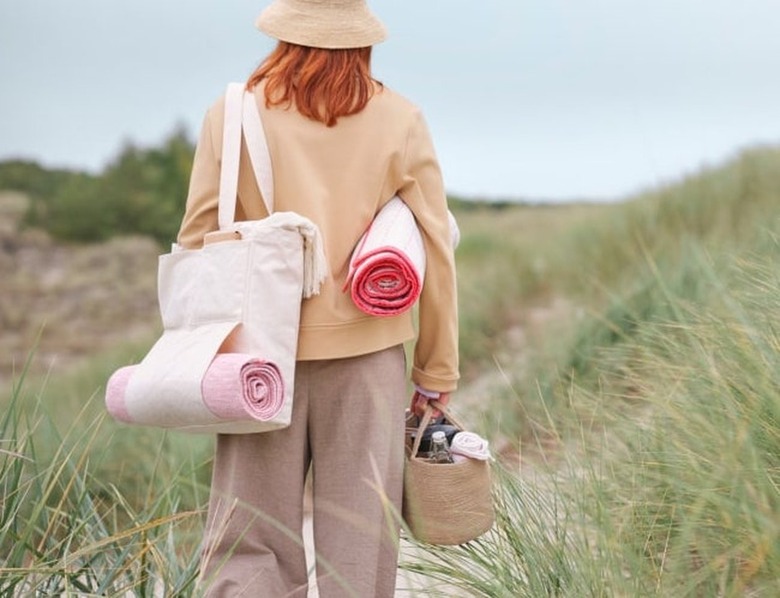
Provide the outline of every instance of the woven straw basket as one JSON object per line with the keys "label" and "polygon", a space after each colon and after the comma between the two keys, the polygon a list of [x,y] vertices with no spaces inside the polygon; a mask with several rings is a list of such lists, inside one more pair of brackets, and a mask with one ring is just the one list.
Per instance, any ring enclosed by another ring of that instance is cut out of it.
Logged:
{"label": "woven straw basket", "polygon": [[463,544],[479,537],[491,528],[495,519],[491,491],[490,469],[487,461],[468,459],[454,464],[435,464],[416,457],[423,431],[431,421],[434,407],[442,411],[449,422],[460,429],[465,429],[444,406],[435,401],[430,401],[433,407],[428,409],[419,424],[414,442],[408,449],[404,472],[403,517],[411,533],[418,541],[440,545],[454,545]]}

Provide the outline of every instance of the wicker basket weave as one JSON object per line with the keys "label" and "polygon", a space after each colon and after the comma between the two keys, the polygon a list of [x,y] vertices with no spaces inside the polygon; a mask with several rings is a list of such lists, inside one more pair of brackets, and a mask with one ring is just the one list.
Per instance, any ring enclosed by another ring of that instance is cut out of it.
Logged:
{"label": "wicker basket weave", "polygon": [[471,459],[451,464],[438,464],[416,457],[423,431],[430,422],[434,407],[443,412],[448,422],[462,430],[465,429],[443,405],[431,400],[432,407],[428,409],[421,420],[413,443],[407,443],[407,455],[404,472],[403,517],[412,535],[419,541],[432,544],[445,545],[463,544],[479,537],[491,528],[495,518],[492,499],[489,462]]}

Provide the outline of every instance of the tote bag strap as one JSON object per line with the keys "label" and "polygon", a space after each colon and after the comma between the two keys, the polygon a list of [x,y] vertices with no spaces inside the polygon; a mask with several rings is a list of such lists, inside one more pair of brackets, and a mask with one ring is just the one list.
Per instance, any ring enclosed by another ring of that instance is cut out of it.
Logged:
{"label": "tote bag strap", "polygon": [[269,214],[274,212],[274,196],[273,173],[270,154],[264,129],[254,94],[246,91],[243,98],[243,129],[250,159],[259,188]]}
{"label": "tote bag strap", "polygon": [[245,92],[245,85],[241,83],[229,83],[225,98],[225,113],[223,131],[218,213],[218,222],[220,230],[227,230],[231,228],[235,220],[242,131],[243,129],[255,177],[269,213],[273,213],[273,179],[269,152],[258,110],[252,93]]}
{"label": "tote bag strap", "polygon": [[242,102],[244,87],[238,83],[232,83],[228,85],[225,100],[225,110],[223,130],[218,211],[218,222],[220,230],[227,230],[231,228],[235,218],[241,141],[241,118]]}

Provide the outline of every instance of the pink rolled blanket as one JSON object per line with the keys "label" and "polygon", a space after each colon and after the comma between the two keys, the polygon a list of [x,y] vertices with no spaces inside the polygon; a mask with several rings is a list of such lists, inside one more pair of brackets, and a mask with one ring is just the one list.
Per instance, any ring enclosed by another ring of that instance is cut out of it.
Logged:
{"label": "pink rolled blanket", "polygon": [[373,316],[392,316],[400,314],[410,309],[418,298],[422,289],[426,263],[423,241],[412,212],[401,199],[396,197],[389,201],[377,215],[358,243],[350,262],[350,271],[347,281],[353,301],[361,311]]}
{"label": "pink rolled blanket", "polygon": [[[201,383],[203,405],[216,420],[233,421],[269,421],[279,414],[284,405],[284,383],[280,372],[275,364],[240,353],[217,354],[209,366]],[[106,390],[106,405],[109,412],[115,419],[129,424],[138,423],[128,408],[125,398],[125,393],[136,366],[127,366],[117,370],[109,379]],[[209,421],[181,423],[205,424]],[[164,389],[161,389],[161,396],[165,395]]]}
{"label": "pink rolled blanket", "polygon": [[362,256],[363,266],[357,270],[351,286],[351,295],[354,302],[361,311],[376,316],[391,316],[400,314],[411,308],[419,296],[422,288],[421,278],[416,268],[404,253],[391,247]]}

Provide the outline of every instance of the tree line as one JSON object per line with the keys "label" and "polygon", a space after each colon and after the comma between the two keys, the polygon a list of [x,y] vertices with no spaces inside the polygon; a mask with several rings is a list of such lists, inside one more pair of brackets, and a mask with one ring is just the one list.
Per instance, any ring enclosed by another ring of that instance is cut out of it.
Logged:
{"label": "tree line", "polygon": [[116,157],[98,174],[61,169],[48,169],[33,161],[11,160],[0,162],[0,189],[18,191],[26,194],[31,201],[24,219],[25,225],[44,229],[57,239],[66,241],[89,242],[100,241],[119,234],[138,234],[150,236],[165,246],[175,239],[183,215],[194,151],[194,146],[184,127],[178,127],[158,147],[141,148],[131,143],[125,144]]}
{"label": "tree line", "polygon": [[[26,226],[45,229],[54,239],[77,242],[98,242],[121,234],[137,234],[150,236],[165,246],[175,239],[184,211],[195,146],[184,127],[177,127],[158,147],[142,148],[127,142],[100,174],[72,170],[48,168],[29,160],[0,160],[0,190],[12,190],[24,193],[31,200],[23,222]],[[451,195],[447,198],[451,208],[460,212],[485,209],[500,210],[521,204],[534,205],[532,201],[516,199],[491,199],[477,200]]]}

